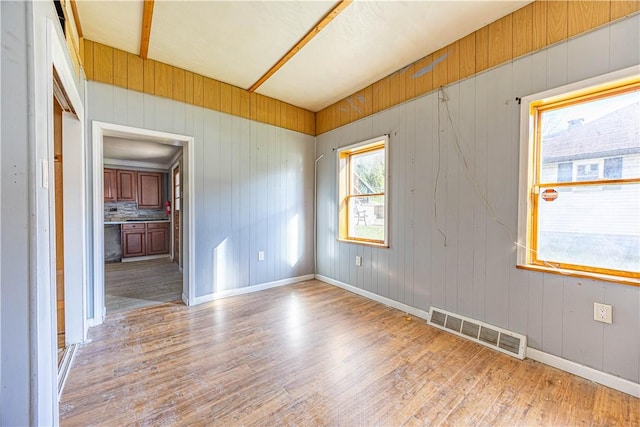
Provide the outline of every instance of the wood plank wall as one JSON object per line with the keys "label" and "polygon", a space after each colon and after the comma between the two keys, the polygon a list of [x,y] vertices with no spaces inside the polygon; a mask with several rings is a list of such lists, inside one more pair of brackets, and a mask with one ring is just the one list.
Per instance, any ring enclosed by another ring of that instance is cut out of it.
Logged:
{"label": "wood plank wall", "polygon": [[82,62],[87,79],[109,84],[190,104],[311,135],[315,135],[315,113],[303,109],[256,93],[250,93],[243,89],[166,64],[152,60],[144,60],[134,54],[85,39]]}
{"label": "wood plank wall", "polygon": [[80,78],[80,70],[82,46],[82,39],[79,34],[73,15],[71,5],[69,0],[61,0],[62,5],[65,18],[65,39],[75,73],[78,79]]}
{"label": "wood plank wall", "polygon": [[564,40],[639,11],[640,1],[603,0],[599,1],[554,1],[538,0],[431,54],[316,113],[316,131],[318,135],[388,108],[446,85]]}

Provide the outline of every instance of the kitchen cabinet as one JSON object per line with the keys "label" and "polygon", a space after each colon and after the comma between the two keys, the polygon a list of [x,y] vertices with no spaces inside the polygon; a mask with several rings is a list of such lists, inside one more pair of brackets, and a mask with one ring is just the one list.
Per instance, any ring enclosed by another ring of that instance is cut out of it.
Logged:
{"label": "kitchen cabinet", "polygon": [[137,193],[136,195],[137,182],[136,178],[137,172],[132,170],[125,170],[117,169],[117,197],[118,201],[136,201]]}
{"label": "kitchen cabinet", "polygon": [[169,223],[147,223],[147,232],[146,236],[147,240],[146,244],[147,250],[147,255],[165,254],[169,253]]}
{"label": "kitchen cabinet", "polygon": [[146,224],[138,223],[140,224],[122,224],[121,237],[123,258],[141,256],[146,256]]}
{"label": "kitchen cabinet", "polygon": [[117,171],[114,169],[104,168],[104,202],[113,202],[117,201]]}
{"label": "kitchen cabinet", "polygon": [[121,232],[122,250],[123,258],[151,255],[169,254],[169,222],[158,222],[156,223],[145,223],[123,224]]}
{"label": "kitchen cabinet", "polygon": [[137,173],[138,185],[138,209],[158,209],[162,207],[162,188],[163,174],[154,172],[144,172],[140,171]]}

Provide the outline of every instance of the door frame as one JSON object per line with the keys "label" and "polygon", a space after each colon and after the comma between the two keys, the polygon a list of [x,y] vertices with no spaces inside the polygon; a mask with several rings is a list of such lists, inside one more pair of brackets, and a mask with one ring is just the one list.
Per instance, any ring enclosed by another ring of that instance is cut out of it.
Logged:
{"label": "door frame", "polygon": [[[172,260],[175,260],[175,238],[174,234],[175,230],[174,218],[175,206],[175,195],[174,193],[175,189],[174,178],[175,170],[180,168],[180,176],[181,181],[183,172],[180,167],[180,163],[182,159],[182,153],[172,164],[170,168],[169,185],[170,183],[170,196],[172,205],[171,207],[172,211],[171,218],[171,230],[170,237],[171,241],[170,248],[170,252]],[[180,261],[179,259],[178,264],[179,269],[182,271],[182,267],[180,265]],[[180,240],[180,245],[183,246],[181,238]],[[179,256],[183,256],[182,255],[179,251]],[[183,230],[180,228],[181,232]]]}
{"label": "door frame", "polygon": [[195,301],[195,239],[195,202],[193,197],[195,185],[194,157],[195,153],[195,137],[98,121],[92,121],[92,155],[93,212],[93,319],[89,320],[92,326],[103,323],[106,314],[105,301],[104,266],[104,234],[103,155],[103,137],[108,136],[142,139],[153,142],[182,147],[183,151],[183,169],[182,174],[187,178],[186,194],[187,220],[183,222],[184,231],[183,235],[188,244],[183,244],[185,260],[189,262],[183,263],[183,283],[182,300],[187,305],[193,305]]}

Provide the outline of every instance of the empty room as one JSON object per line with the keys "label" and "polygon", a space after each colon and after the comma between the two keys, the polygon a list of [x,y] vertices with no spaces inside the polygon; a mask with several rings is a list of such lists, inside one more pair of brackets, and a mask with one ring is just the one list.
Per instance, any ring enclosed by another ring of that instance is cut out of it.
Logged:
{"label": "empty room", "polygon": [[607,425],[640,426],[640,2],[611,0],[417,1],[329,1],[25,0],[0,3],[0,426],[159,425],[348,425]]}

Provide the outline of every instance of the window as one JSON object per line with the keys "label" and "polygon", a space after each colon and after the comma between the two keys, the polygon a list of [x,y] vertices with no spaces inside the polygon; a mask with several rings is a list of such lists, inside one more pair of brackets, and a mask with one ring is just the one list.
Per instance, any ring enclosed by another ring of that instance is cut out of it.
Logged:
{"label": "window", "polygon": [[630,69],[523,98],[521,118],[521,163],[518,262],[520,267],[613,280],[636,284],[640,283],[640,104],[640,77]]}
{"label": "window", "polygon": [[388,246],[386,189],[387,179],[388,136],[381,137],[354,144],[338,150],[338,172],[339,216],[338,220],[339,228],[339,240],[382,246]]}

